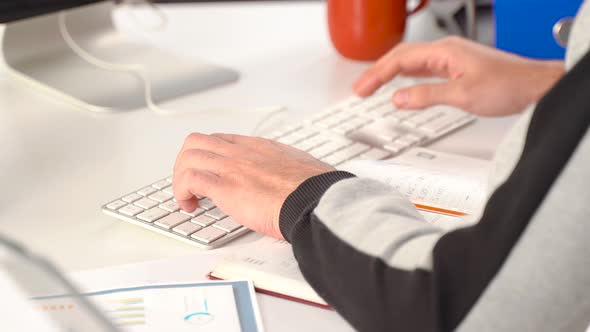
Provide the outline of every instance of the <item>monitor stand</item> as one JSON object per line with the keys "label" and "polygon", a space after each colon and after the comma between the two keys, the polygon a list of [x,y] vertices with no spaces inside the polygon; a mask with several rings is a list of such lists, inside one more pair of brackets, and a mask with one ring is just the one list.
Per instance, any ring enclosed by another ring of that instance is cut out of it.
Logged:
{"label": "monitor stand", "polygon": [[[73,51],[60,34],[59,23],[59,13],[56,13],[6,24],[2,45],[3,56],[9,72],[14,76],[56,97],[62,98],[87,109],[96,111],[113,110],[131,110],[146,107],[145,88],[143,81],[137,76],[127,72],[101,69],[85,60]],[[79,46],[89,54],[105,62],[120,64],[141,64],[147,77],[151,82],[153,100],[155,104],[174,98],[238,80],[239,75],[236,71],[196,60],[182,57],[167,52],[117,31],[112,20],[112,13],[116,6],[114,2],[109,1],[73,9],[67,12],[67,26],[71,36]]]}

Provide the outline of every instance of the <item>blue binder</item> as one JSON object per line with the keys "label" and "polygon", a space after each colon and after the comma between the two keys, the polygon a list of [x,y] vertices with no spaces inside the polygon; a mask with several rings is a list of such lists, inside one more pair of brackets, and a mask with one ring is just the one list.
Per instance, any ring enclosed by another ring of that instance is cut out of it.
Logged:
{"label": "blue binder", "polygon": [[565,49],[556,42],[553,36],[553,27],[561,19],[575,16],[583,0],[495,0],[494,6],[496,25],[496,46],[501,49],[529,57],[544,59],[564,59]]}

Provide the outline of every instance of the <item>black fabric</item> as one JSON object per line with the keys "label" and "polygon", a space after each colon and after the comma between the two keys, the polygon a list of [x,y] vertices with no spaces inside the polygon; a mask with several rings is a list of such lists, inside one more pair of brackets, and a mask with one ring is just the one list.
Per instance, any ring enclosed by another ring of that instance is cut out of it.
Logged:
{"label": "black fabric", "polygon": [[105,0],[0,0],[0,23],[4,23],[50,13],[79,6],[101,1]]}
{"label": "black fabric", "polygon": [[[359,331],[450,331],[456,328],[466,316],[503,264],[574,151],[590,124],[590,77],[590,55],[587,54],[539,103],[530,123],[522,156],[508,180],[497,189],[488,202],[480,222],[472,227],[449,232],[438,241],[434,249],[432,271],[396,269],[388,266],[378,258],[361,253],[350,244],[342,241],[323,224],[312,212],[321,195],[329,188],[326,181],[310,180],[295,191],[285,202],[281,216],[281,230],[286,239],[290,241],[303,274],[318,293]],[[341,180],[334,176],[332,183]],[[313,183],[322,183],[317,188]]]}
{"label": "black fabric", "polygon": [[[304,216],[310,215],[324,193],[333,184],[341,180],[354,177],[351,173],[340,171],[335,171],[322,174],[308,179],[301,184],[294,193],[288,196],[282,207],[280,214],[280,230],[284,237],[291,239],[298,235],[292,230],[297,227]],[[303,196],[299,193],[306,193]]]}

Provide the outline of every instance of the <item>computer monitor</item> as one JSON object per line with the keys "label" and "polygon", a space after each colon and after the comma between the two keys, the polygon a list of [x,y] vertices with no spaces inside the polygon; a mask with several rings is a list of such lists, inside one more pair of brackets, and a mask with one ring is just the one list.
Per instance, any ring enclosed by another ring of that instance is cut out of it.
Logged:
{"label": "computer monitor", "polygon": [[162,50],[116,29],[111,15],[118,5],[113,1],[81,0],[1,0],[0,5],[0,23],[6,24],[1,47],[6,69],[16,78],[40,90],[89,110],[98,111],[129,110],[147,107],[154,108],[164,101],[235,81],[240,77],[236,71],[195,59],[183,57]]}

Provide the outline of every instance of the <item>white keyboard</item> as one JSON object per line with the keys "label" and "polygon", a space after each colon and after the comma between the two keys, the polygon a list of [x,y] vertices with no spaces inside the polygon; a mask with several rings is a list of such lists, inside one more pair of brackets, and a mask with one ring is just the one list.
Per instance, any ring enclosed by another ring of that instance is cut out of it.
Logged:
{"label": "white keyboard", "polygon": [[[286,127],[265,136],[308,152],[316,158],[336,167],[349,160],[360,159],[380,160],[390,158],[401,153],[411,147],[425,145],[473,121],[475,117],[458,109],[446,106],[435,106],[423,111],[397,111],[392,105],[391,99],[393,92],[403,86],[415,84],[415,80],[400,78],[393,81],[368,98],[352,97],[309,118],[298,124]],[[209,198],[199,197],[200,208],[192,214],[181,211],[173,198],[171,178],[166,178],[132,192],[107,204],[102,207],[103,212],[117,218],[149,229],[204,249],[217,248],[249,231],[218,209]]]}

